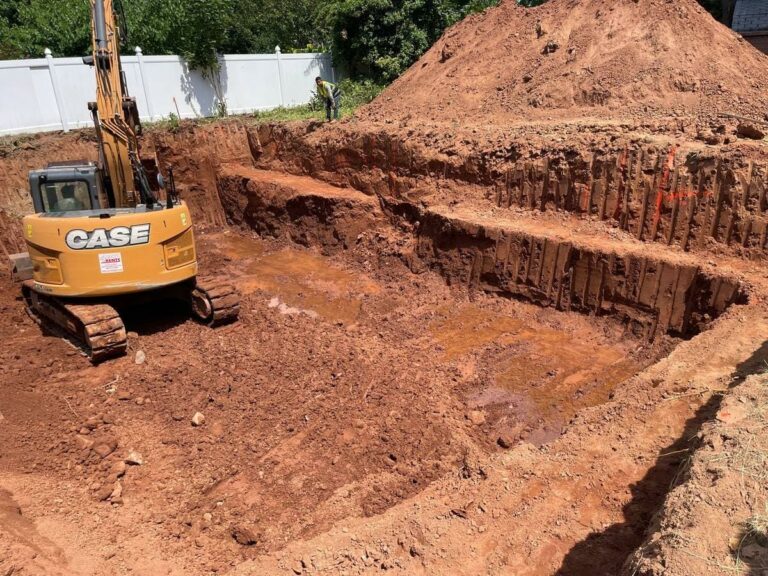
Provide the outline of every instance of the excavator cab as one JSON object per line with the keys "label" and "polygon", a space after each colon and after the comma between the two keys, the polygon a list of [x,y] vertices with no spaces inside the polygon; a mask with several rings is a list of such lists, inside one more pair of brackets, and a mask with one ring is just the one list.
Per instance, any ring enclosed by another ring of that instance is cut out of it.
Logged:
{"label": "excavator cab", "polygon": [[29,186],[35,213],[44,213],[51,214],[89,210],[95,210],[108,205],[102,186],[102,179],[99,168],[93,163],[83,161],[73,162],[49,163],[46,169],[34,170],[29,173]]}

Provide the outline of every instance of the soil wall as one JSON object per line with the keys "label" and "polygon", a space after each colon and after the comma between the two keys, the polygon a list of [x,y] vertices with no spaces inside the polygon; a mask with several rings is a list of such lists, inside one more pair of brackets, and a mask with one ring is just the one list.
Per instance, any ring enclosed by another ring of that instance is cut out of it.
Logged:
{"label": "soil wall", "polygon": [[702,272],[698,267],[632,253],[586,245],[492,225],[478,226],[459,217],[427,213],[419,228],[417,252],[422,261],[439,270],[449,281],[525,299],[541,305],[599,315],[610,315],[623,319],[634,334],[652,339],[657,332],[685,336],[697,333],[732,304],[745,298],[737,280],[726,277],[712,277]]}
{"label": "soil wall", "polygon": [[[185,126],[174,132],[157,129],[149,130],[142,138],[142,155],[146,157],[156,156],[159,165],[167,177],[167,168],[172,166],[178,190],[190,207],[197,226],[225,226],[226,219],[217,194],[217,171],[220,165],[227,162],[252,163],[248,132],[242,124],[233,121],[195,126]],[[12,140],[0,148],[0,250],[6,255],[25,250],[19,222],[22,216],[32,211],[28,182],[28,171],[44,167],[50,162],[69,160],[97,161],[97,146],[94,133],[90,129],[67,133],[46,134]]]}
{"label": "soil wall", "polygon": [[610,224],[644,241],[653,241],[693,251],[720,250],[750,258],[764,258],[768,241],[768,163],[747,160],[741,153],[719,155],[711,151],[706,153],[677,146],[642,145],[634,142],[614,143],[609,150],[573,151],[556,146],[538,151],[538,158],[523,157],[524,144],[502,157],[487,150],[485,154],[442,158],[407,142],[395,140],[383,133],[336,134],[311,148],[303,135],[283,128],[262,127],[258,132],[259,146],[256,161],[267,166],[280,162],[289,169],[387,197],[393,201],[430,199],[472,203],[514,211],[567,212]]}
{"label": "soil wall", "polygon": [[[218,196],[219,170],[224,164],[255,165],[282,168],[385,199],[392,210],[408,208],[399,204],[459,202],[517,212],[565,212],[600,221],[625,231],[640,240],[678,246],[689,251],[717,251],[749,258],[764,258],[768,241],[768,162],[748,160],[739,150],[719,155],[711,151],[705,154],[682,148],[618,143],[587,152],[557,146],[539,151],[536,159],[522,142],[506,147],[506,152],[489,150],[452,155],[438,154],[423,145],[382,131],[353,131],[342,129],[317,135],[315,124],[299,124],[291,127],[247,126],[238,121],[185,127],[174,132],[150,131],[144,138],[144,153],[155,154],[163,171],[173,166],[176,183],[183,198],[190,204],[197,225],[222,226],[228,221]],[[24,249],[15,223],[31,209],[27,180],[28,171],[56,160],[77,159],[95,160],[95,143],[89,130],[65,135],[44,135],[10,147],[0,161],[0,246],[5,254]]]}

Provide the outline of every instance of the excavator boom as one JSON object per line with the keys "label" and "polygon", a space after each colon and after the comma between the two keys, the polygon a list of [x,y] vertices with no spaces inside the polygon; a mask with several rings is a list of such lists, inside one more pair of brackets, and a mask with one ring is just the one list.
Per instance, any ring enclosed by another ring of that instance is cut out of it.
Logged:
{"label": "excavator boom", "polygon": [[120,37],[111,0],[90,0],[92,12],[92,56],[87,61],[95,67],[97,100],[89,104],[97,134],[100,160],[108,183],[107,194],[111,192],[110,205],[119,208],[133,206],[148,199],[137,192],[135,173],[140,170],[139,149],[136,133],[140,126],[135,101],[128,95],[119,52]]}

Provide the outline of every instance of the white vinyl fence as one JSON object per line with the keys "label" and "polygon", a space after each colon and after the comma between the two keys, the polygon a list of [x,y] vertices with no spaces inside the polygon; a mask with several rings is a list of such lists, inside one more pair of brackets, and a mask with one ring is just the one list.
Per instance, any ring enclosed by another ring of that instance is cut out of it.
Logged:
{"label": "white vinyl fence", "polygon": [[[53,58],[49,49],[43,58],[0,62],[0,135],[80,128],[93,125],[87,103],[96,99],[94,69],[82,63],[81,58]],[[327,79],[334,79],[330,55],[317,53],[282,54],[278,46],[274,54],[230,55],[222,56],[220,61],[219,86],[228,112],[236,114],[285,106],[290,107],[309,102],[314,88],[314,78],[319,75]],[[129,94],[136,98],[141,120],[159,120],[173,113],[183,118],[214,116],[219,109],[220,102],[213,84],[198,72],[189,70],[184,60],[177,56],[145,56],[137,46],[136,55],[122,58]]]}

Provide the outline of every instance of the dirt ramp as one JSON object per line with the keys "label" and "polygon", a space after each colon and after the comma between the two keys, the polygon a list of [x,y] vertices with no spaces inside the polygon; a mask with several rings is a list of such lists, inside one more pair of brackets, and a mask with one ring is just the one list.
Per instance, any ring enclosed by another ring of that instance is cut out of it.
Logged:
{"label": "dirt ramp", "polygon": [[441,39],[415,64],[360,115],[374,120],[399,119],[486,124],[522,120],[588,117],[613,118],[655,114],[712,115],[736,110],[762,118],[768,103],[768,58],[732,31],[715,21],[695,0],[611,0],[552,0],[539,8],[527,9],[507,0],[498,7],[470,17],[448,30]]}

